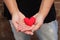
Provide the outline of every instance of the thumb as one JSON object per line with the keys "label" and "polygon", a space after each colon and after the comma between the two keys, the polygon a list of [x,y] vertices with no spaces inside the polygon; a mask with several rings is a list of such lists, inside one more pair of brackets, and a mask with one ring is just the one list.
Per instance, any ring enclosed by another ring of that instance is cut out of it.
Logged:
{"label": "thumb", "polygon": [[40,28],[40,24],[39,23],[37,24],[36,25],[32,30],[33,32],[39,29]]}

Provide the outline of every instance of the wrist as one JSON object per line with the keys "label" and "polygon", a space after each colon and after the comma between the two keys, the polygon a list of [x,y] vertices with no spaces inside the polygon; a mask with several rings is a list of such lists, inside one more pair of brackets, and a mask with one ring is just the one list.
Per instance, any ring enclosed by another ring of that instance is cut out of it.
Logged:
{"label": "wrist", "polygon": [[11,16],[12,15],[19,13],[19,11],[15,11],[11,12]]}
{"label": "wrist", "polygon": [[40,18],[40,19],[44,21],[45,20],[45,16],[41,13],[39,11],[37,16]]}
{"label": "wrist", "polygon": [[20,11],[16,11],[16,12],[11,13],[12,16],[16,14],[21,15],[19,16],[23,16],[23,15]]}

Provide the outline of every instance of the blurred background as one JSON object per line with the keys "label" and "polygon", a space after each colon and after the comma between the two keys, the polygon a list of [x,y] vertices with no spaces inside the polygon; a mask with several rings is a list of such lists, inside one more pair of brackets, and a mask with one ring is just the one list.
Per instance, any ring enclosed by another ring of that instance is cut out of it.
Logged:
{"label": "blurred background", "polygon": [[[11,29],[8,19],[7,21],[6,18],[4,18],[2,14],[3,14],[4,10],[3,4],[3,0],[0,0],[0,40],[15,40],[12,32]],[[59,27],[58,31],[59,39],[60,40],[60,0],[55,0],[54,4],[55,2],[55,8],[57,13],[56,17],[58,21]],[[37,35],[33,35],[31,38],[31,40],[37,40],[39,39],[35,36]]]}

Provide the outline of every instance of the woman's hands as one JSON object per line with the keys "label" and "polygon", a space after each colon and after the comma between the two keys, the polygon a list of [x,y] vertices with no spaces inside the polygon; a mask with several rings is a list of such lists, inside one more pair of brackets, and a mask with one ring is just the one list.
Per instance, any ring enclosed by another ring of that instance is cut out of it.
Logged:
{"label": "woman's hands", "polygon": [[[22,32],[26,32],[24,33],[31,35],[30,32],[32,33],[37,30],[40,28],[43,23],[44,19],[43,19],[42,15],[39,14],[41,13],[37,13],[37,14],[33,16],[34,18],[35,16],[36,20],[35,24],[31,25],[33,26],[28,29],[30,30],[24,29],[23,28]],[[32,34],[32,35],[33,35],[34,34]]]}
{"label": "woman's hands", "polygon": [[38,12],[37,14],[32,17],[35,17],[36,19],[35,25],[34,23],[31,28],[30,26],[29,26],[24,23],[24,20],[25,16],[20,12],[13,14],[12,17],[12,22],[18,32],[22,32],[29,35],[33,35],[33,32],[39,29],[43,23],[43,18],[41,15],[40,16]]}

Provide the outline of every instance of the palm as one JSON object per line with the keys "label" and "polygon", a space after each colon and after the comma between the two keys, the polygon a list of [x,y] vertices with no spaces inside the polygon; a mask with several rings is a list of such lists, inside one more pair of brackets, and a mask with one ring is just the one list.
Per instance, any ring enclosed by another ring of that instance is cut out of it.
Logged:
{"label": "palm", "polygon": [[21,14],[18,13],[17,15],[17,13],[13,15],[12,18],[12,22],[16,29],[17,31],[20,24],[21,26],[23,24],[23,20],[25,16],[23,15],[21,19]]}

